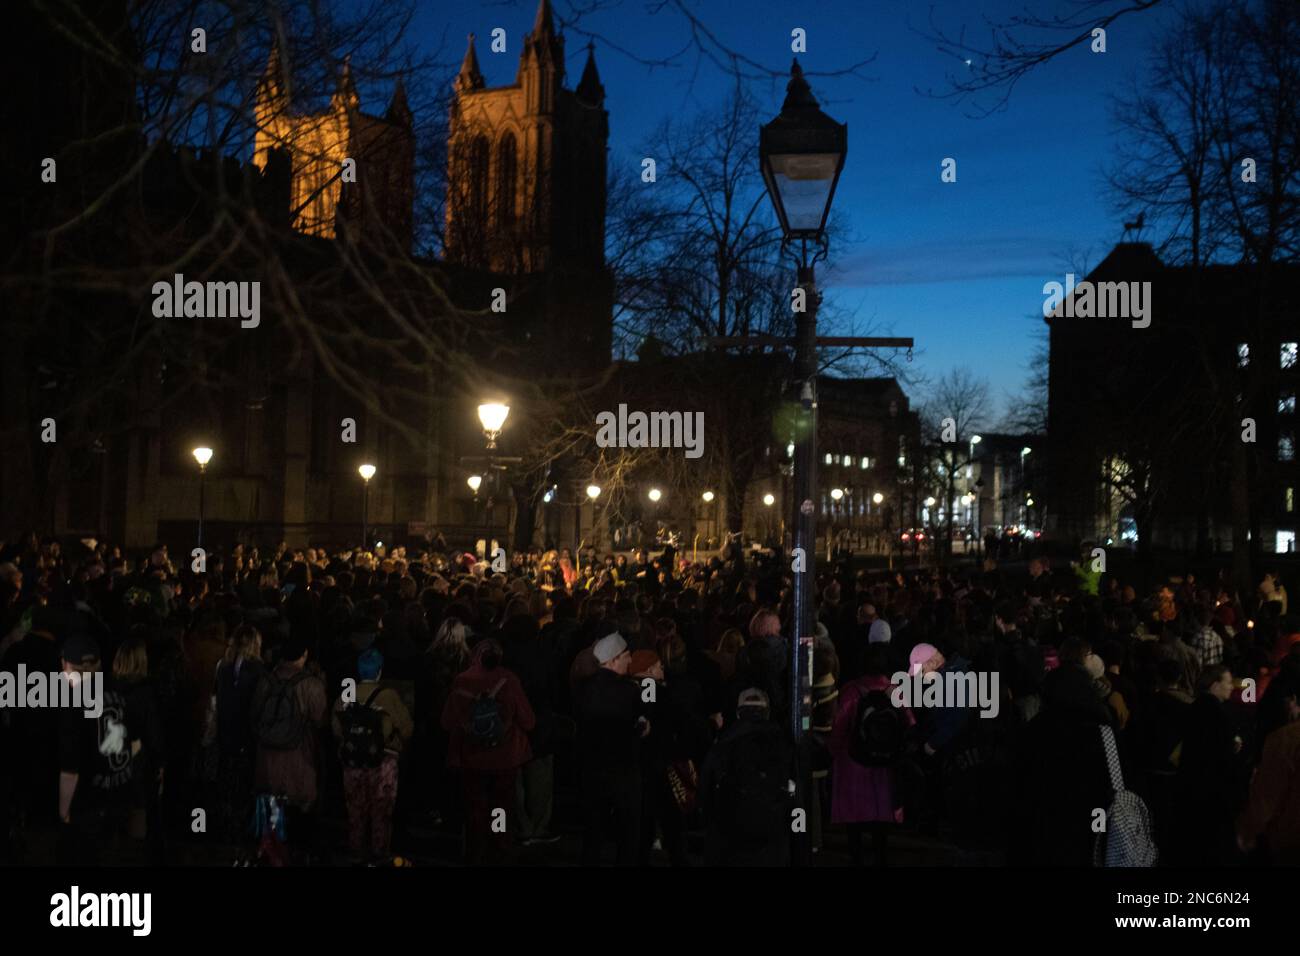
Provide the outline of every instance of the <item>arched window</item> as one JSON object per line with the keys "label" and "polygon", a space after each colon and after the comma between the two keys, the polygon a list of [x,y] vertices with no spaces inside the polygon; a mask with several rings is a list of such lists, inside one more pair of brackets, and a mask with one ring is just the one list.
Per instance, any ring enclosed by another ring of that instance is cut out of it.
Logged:
{"label": "arched window", "polygon": [[517,172],[517,149],[515,137],[510,133],[505,133],[498,146],[496,180],[497,221],[499,226],[507,228],[513,225],[515,219]]}
{"label": "arched window", "polygon": [[469,186],[468,202],[470,216],[476,229],[480,229],[485,225],[488,199],[489,153],[489,145],[486,137],[479,135],[471,141],[467,158]]}

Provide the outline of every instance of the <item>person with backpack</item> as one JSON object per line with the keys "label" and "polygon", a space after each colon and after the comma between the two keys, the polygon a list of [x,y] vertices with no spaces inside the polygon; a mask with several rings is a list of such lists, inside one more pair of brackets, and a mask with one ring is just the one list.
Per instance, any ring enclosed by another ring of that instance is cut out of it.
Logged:
{"label": "person with backpack", "polygon": [[314,843],[314,811],[318,793],[318,735],[328,716],[328,699],[323,681],[306,669],[308,650],[303,640],[291,636],[280,645],[280,664],[264,674],[254,694],[252,711],[257,748],[254,773],[254,787],[257,792],[280,798],[286,809],[285,831],[287,839],[309,851]]}
{"label": "person with backpack", "polygon": [[781,633],[781,618],[774,611],[763,609],[754,614],[749,625],[749,639],[737,661],[737,671],[743,682],[741,686],[751,686],[763,690],[769,701],[773,720],[783,726],[789,721],[790,707],[788,680],[790,647]]}
{"label": "person with backpack", "polygon": [[332,725],[338,745],[349,824],[349,847],[356,864],[385,863],[390,857],[393,809],[397,798],[399,758],[414,729],[412,718],[397,689],[381,683],[384,658],[378,648],[369,648],[359,656],[357,665],[358,681],[354,694],[347,701],[342,694],[334,707]]}
{"label": "person with backpack", "polygon": [[889,832],[903,822],[904,809],[898,772],[915,719],[910,709],[892,705],[887,647],[880,644],[870,645],[865,654],[864,675],[841,688],[830,744],[833,761],[832,771],[831,824],[846,824],[851,859],[856,867],[863,864],[862,838],[866,832],[871,832],[876,865],[885,866]]}
{"label": "person with backpack", "polygon": [[537,721],[519,678],[502,664],[504,653],[500,642],[489,638],[474,645],[470,666],[455,678],[442,715],[442,726],[449,734],[448,767],[459,771],[466,810],[465,860],[469,865],[507,861],[512,848],[515,825],[516,781],[520,767],[533,757],[528,736]]}
{"label": "person with backpack", "polygon": [[767,695],[759,688],[749,688],[739,695],[735,721],[724,730],[707,757],[701,777],[700,796],[706,823],[706,861],[707,865],[747,866],[786,866],[790,863],[792,826],[791,772],[794,758],[786,727],[773,721]]}

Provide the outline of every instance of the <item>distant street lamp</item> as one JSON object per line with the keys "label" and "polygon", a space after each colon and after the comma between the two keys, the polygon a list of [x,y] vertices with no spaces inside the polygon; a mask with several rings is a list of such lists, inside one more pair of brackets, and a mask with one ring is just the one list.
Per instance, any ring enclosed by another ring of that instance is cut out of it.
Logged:
{"label": "distant street lamp", "polygon": [[[596,547],[598,526],[597,513],[597,500],[603,491],[600,486],[593,483],[586,486],[585,493],[591,503],[592,511],[592,524],[591,528],[594,548]],[[577,530],[580,537],[581,527],[581,511],[579,505],[575,510],[575,516],[578,524]],[[581,539],[578,544],[581,545]]]}
{"label": "distant street lamp", "polygon": [[657,488],[651,488],[648,493],[648,497],[652,502],[657,503],[659,502],[662,496],[661,490]]}
{"label": "distant street lamp", "polygon": [[775,499],[774,494],[768,493],[764,495],[763,500],[764,505],[770,507],[775,503]]}
{"label": "distant street lamp", "polygon": [[476,497],[482,483],[482,476],[476,474],[474,475],[470,475],[467,479],[467,484]]}
{"label": "distant street lamp", "polygon": [[883,494],[879,492],[875,492],[872,497],[872,501],[877,505],[879,505],[883,502],[884,498]]}
{"label": "distant street lamp", "polygon": [[202,548],[203,534],[204,506],[204,481],[206,467],[213,455],[213,451],[210,447],[201,446],[193,449],[192,454],[200,468],[199,489],[198,538],[197,545]]}
{"label": "distant street lamp", "polygon": [[[709,529],[709,541],[711,541],[716,534],[716,519],[717,507],[715,506],[709,509],[708,523]],[[706,505],[712,505],[715,499],[715,493],[711,490],[705,490],[702,494],[702,499]]]}
{"label": "distant street lamp", "polygon": [[363,478],[363,524],[362,549],[365,550],[368,546],[368,490],[370,481],[374,476],[377,469],[373,464],[363,463],[358,468],[359,475]]}

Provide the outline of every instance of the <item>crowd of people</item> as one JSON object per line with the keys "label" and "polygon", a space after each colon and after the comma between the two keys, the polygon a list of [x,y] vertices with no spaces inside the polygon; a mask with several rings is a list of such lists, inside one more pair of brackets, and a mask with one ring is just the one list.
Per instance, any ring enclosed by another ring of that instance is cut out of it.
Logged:
{"label": "crowd of people", "polygon": [[[1280,577],[1272,572],[1250,593],[1188,573],[1143,590],[1077,563],[868,571],[843,562],[817,568],[807,732],[793,739],[790,677],[794,572],[783,555],[746,553],[736,544],[692,563],[673,550],[603,555],[536,550],[493,561],[434,544],[418,553],[291,548],[215,550],[178,568],[162,544],[137,561],[93,539],[68,549],[30,535],[0,546],[0,676],[59,672],[74,681],[103,680],[102,713],[10,703],[0,710],[0,806],[9,861],[119,863],[224,859],[237,865],[307,863],[393,864],[421,858],[420,833],[456,835],[466,864],[558,857],[562,836],[580,844],[580,863],[778,865],[822,859],[833,842],[856,864],[889,862],[901,833],[992,862],[1086,866],[1099,862],[1116,787],[1106,751],[1113,740],[1125,786],[1145,802],[1162,864],[1300,862],[1300,633]],[[890,692],[897,674],[996,674],[997,707],[896,705]]]}

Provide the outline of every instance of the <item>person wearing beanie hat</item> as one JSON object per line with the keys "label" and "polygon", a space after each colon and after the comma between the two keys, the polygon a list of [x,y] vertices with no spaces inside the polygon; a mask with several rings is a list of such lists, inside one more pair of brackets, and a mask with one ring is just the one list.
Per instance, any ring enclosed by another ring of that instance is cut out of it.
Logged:
{"label": "person wearing beanie hat", "polygon": [[[371,647],[360,653],[357,663],[358,682],[354,693],[348,692],[340,696],[333,709],[332,721],[335,737],[340,743],[340,761],[343,766],[343,786],[348,815],[349,848],[355,863],[367,864],[387,862],[391,855],[392,816],[398,790],[398,759],[413,733],[414,722],[397,689],[381,682],[385,658],[377,648]],[[381,714],[376,726],[378,740],[372,740],[363,727],[368,722],[357,713],[366,708]]]}
{"label": "person wearing beanie hat", "polygon": [[920,643],[914,646],[909,656],[909,675],[914,677],[920,674],[938,670],[944,666],[945,660],[943,656],[934,645],[926,643]]}
{"label": "person wearing beanie hat", "polygon": [[631,656],[627,643],[620,633],[615,631],[595,642],[592,648],[593,654],[600,667],[608,669],[622,675],[627,674]]}
{"label": "person wearing beanie hat", "polygon": [[630,655],[627,673],[631,676],[640,679],[648,676],[660,682],[664,679],[664,669],[658,654],[651,650],[638,650]]}
{"label": "person wearing beanie hat", "polygon": [[725,727],[705,759],[700,777],[699,798],[706,824],[705,859],[709,866],[788,866],[790,859],[790,769],[793,756],[788,732],[783,723],[771,719],[769,695],[761,688],[751,687],[741,692],[737,701],[737,719]]}
{"label": "person wearing beanie hat", "polygon": [[574,689],[574,707],[579,726],[578,736],[585,824],[582,853],[582,865],[599,865],[610,817],[614,819],[618,864],[632,866],[639,858],[642,805],[641,741],[652,731],[646,710],[655,705],[643,701],[639,683],[627,677],[631,656],[623,636],[615,630],[595,642],[590,651],[596,664],[595,672],[578,680]]}

